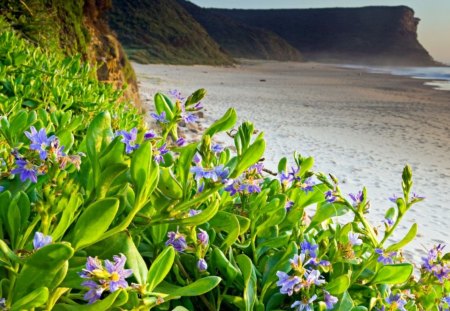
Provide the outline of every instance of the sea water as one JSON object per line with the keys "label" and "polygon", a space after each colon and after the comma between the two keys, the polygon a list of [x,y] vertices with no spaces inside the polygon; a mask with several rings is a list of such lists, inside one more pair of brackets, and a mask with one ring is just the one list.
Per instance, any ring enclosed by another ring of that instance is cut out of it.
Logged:
{"label": "sea water", "polygon": [[348,65],[343,66],[347,68],[363,69],[371,73],[389,74],[401,76],[408,76],[417,79],[424,79],[429,81],[424,82],[425,85],[429,85],[438,90],[450,91],[450,66],[432,67],[384,67],[370,66]]}

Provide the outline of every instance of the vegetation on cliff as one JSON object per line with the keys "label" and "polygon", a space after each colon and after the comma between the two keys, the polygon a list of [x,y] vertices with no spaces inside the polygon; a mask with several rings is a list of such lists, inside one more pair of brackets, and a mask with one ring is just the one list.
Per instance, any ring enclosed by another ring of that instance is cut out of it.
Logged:
{"label": "vegetation on cliff", "polygon": [[102,81],[106,81],[114,84],[116,88],[122,88],[128,85],[125,89],[124,96],[139,105],[140,101],[138,96],[136,76],[120,44],[110,30],[107,23],[103,20],[102,15],[110,6],[110,0],[76,0],[72,1],[58,0],[41,1],[37,0],[27,1],[5,0],[0,3],[0,12],[5,22],[31,43],[53,52],[65,55],[73,55],[80,54],[82,58],[96,68],[97,77]]}
{"label": "vegetation on cliff", "polygon": [[112,8],[108,14],[109,22],[112,28],[116,31],[130,58],[140,63],[154,63],[195,64],[228,65],[233,63],[232,58],[214,41],[197,21],[181,6],[174,0],[114,0]]}

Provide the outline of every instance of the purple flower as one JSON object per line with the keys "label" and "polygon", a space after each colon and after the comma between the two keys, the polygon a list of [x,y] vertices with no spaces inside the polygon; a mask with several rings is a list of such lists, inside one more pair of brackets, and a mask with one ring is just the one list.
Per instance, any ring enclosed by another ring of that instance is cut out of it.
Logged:
{"label": "purple flower", "polygon": [[188,216],[191,217],[197,215],[201,213],[201,210],[190,209],[188,213]]}
{"label": "purple flower", "polygon": [[395,194],[393,194],[392,197],[389,198],[390,201],[394,203],[396,203],[398,198],[400,198]]}
{"label": "purple flower", "polygon": [[293,176],[291,174],[285,173],[284,171],[280,173],[280,177],[279,177],[281,184],[285,185],[286,186],[291,182],[293,181]]}
{"label": "purple flower", "polygon": [[199,102],[192,108],[197,111],[202,109],[203,107],[202,103],[200,102]]}
{"label": "purple flower", "polygon": [[229,179],[226,183],[226,187],[223,189],[226,191],[232,196],[233,196],[238,192],[240,187],[240,183],[236,180]]}
{"label": "purple flower", "polygon": [[448,295],[448,296],[441,299],[442,303],[447,304],[449,307],[450,305],[450,295]]}
{"label": "purple flower", "polygon": [[203,178],[204,179],[210,179],[214,182],[220,181],[225,182],[227,178],[230,170],[222,165],[213,168],[207,169],[209,168],[203,168],[200,166],[196,166],[192,167],[190,171],[194,174],[194,177],[197,182]]}
{"label": "purple flower", "polygon": [[173,246],[175,250],[179,252],[183,252],[187,247],[187,245],[185,235],[182,234],[178,232],[170,231],[167,235],[169,239],[167,240],[165,244],[166,246],[171,245]]}
{"label": "purple flower", "polygon": [[262,182],[260,181],[262,180],[258,179],[249,178],[239,184],[238,191],[241,192],[246,192],[250,194],[253,193],[257,193],[261,192],[261,188],[259,184]]}
{"label": "purple flower", "polygon": [[308,241],[304,240],[301,244],[301,254],[305,254],[309,253],[310,257],[315,258],[317,257],[317,253],[316,252],[318,249],[318,245],[316,244],[309,243]]}
{"label": "purple flower", "polygon": [[279,271],[275,274],[277,275],[279,279],[276,284],[277,286],[281,287],[280,289],[280,293],[282,294],[286,294],[290,296],[293,294],[295,286],[299,288],[297,289],[301,289],[297,286],[301,285],[301,278],[297,276],[290,276],[284,272],[283,271]]}
{"label": "purple flower", "polygon": [[217,154],[217,153],[221,153],[223,151],[223,147],[222,146],[218,144],[214,144],[211,148],[211,152],[212,151]]}
{"label": "purple flower", "polygon": [[92,257],[88,256],[86,263],[86,267],[79,273],[80,277],[85,278],[89,278],[98,277],[100,278],[105,276],[104,272],[104,269],[100,260],[96,257]]}
{"label": "purple flower", "polygon": [[324,290],[324,301],[328,310],[333,309],[334,305],[338,302],[338,298],[334,296],[333,296],[328,292]]}
{"label": "purple flower", "polygon": [[53,156],[53,159],[57,161],[66,156],[66,155],[63,150],[64,150],[64,146],[60,146],[60,142],[58,138],[56,138],[51,142],[50,147],[50,152]]}
{"label": "purple flower", "polygon": [[144,138],[145,140],[149,140],[154,138],[156,137],[156,133],[152,130],[149,131],[144,134]]}
{"label": "purple flower", "polygon": [[49,235],[44,235],[43,233],[39,232],[35,232],[35,234],[33,240],[33,246],[35,250],[39,249],[47,245],[52,243],[52,237]]}
{"label": "purple flower", "polygon": [[197,234],[197,238],[201,245],[206,246],[208,245],[209,241],[209,236],[207,232],[201,229],[198,230],[201,231]]}
{"label": "purple flower", "polygon": [[6,299],[4,298],[0,298],[0,308],[5,309],[6,307]]}
{"label": "purple flower", "polygon": [[396,295],[391,294],[384,300],[392,307],[390,308],[394,310],[406,311],[406,309],[404,307],[407,302],[406,301],[402,299],[400,294],[396,294]]}
{"label": "purple flower", "polygon": [[362,245],[363,241],[360,239],[359,238],[359,234],[357,233],[349,232],[348,237],[349,241],[352,246],[355,246]]}
{"label": "purple flower", "polygon": [[194,163],[198,164],[202,161],[202,157],[196,152],[194,155],[193,159]]}
{"label": "purple flower", "polygon": [[92,280],[88,280],[84,282],[81,285],[89,288],[89,291],[83,296],[84,300],[88,301],[89,305],[95,302],[100,299],[102,295],[106,288]]}
{"label": "purple flower", "polygon": [[305,254],[303,253],[299,255],[297,253],[293,258],[289,260],[290,262],[291,268],[297,272],[300,276],[303,276],[305,274],[306,270],[304,267],[305,266],[311,262],[311,258],[306,261],[305,260]]}
{"label": "purple flower", "polygon": [[291,306],[291,308],[296,308],[296,311],[313,311],[313,302],[317,299],[317,295],[313,295],[312,297],[308,299],[306,296],[302,301],[295,301]]}
{"label": "purple flower", "polygon": [[184,138],[180,137],[176,142],[176,145],[179,147],[181,147],[185,145],[186,144],[186,140]]}
{"label": "purple flower", "polygon": [[47,157],[47,152],[46,148],[50,146],[52,142],[56,137],[53,135],[49,137],[48,138],[44,128],[40,129],[38,133],[33,125],[30,129],[32,131],[30,132],[25,131],[25,135],[31,140],[30,149],[33,150],[39,151],[40,159],[44,161]]}
{"label": "purple flower", "polygon": [[389,227],[393,225],[394,224],[394,220],[388,217],[387,217],[383,220],[386,225],[387,226]]}
{"label": "purple flower", "polygon": [[397,252],[386,252],[379,248],[377,248],[376,247],[375,252],[380,255],[377,260],[379,262],[385,264],[392,264],[393,262],[393,256],[394,258],[397,254]]}
{"label": "purple flower", "polygon": [[182,119],[185,121],[183,122],[189,123],[193,123],[197,120],[197,116],[193,114],[185,113],[187,114],[182,114]]}
{"label": "purple flower", "polygon": [[353,206],[355,207],[359,205],[364,200],[364,196],[362,191],[360,191],[356,194],[349,194],[349,196],[352,200],[353,202]]}
{"label": "purple flower", "polygon": [[285,208],[288,213],[294,205],[296,203],[292,202],[294,201],[288,200],[285,205]]}
{"label": "purple flower", "polygon": [[117,136],[121,135],[122,136],[122,140],[120,141],[125,144],[126,148],[125,150],[127,154],[130,154],[131,152],[139,147],[139,144],[136,144],[137,134],[137,128],[133,128],[129,132],[122,130],[117,131]]}
{"label": "purple flower", "polygon": [[178,90],[174,89],[173,90],[169,90],[168,93],[177,100],[181,101],[185,99]]}
{"label": "purple flower", "polygon": [[157,122],[164,123],[168,123],[168,120],[166,118],[166,113],[164,111],[159,114],[159,115],[155,113],[150,113],[151,117],[157,121]]}
{"label": "purple flower", "polygon": [[0,186],[0,192],[4,191],[5,188],[2,186]]}
{"label": "purple flower", "polygon": [[110,275],[109,282],[109,288],[110,292],[114,292],[120,288],[127,288],[128,284],[125,279],[132,275],[132,269],[124,269],[125,264],[127,257],[121,253],[120,256],[113,256],[114,263],[108,260],[104,260],[105,267],[107,271],[108,271]]}
{"label": "purple flower", "polygon": [[313,285],[319,286],[323,284],[325,284],[325,280],[320,275],[320,271],[316,270],[313,270],[307,274],[306,278],[306,282],[305,282],[308,288],[309,287]]}
{"label": "purple flower", "polygon": [[425,197],[417,194],[415,193],[414,192],[410,200],[413,201],[420,201],[425,199]]}
{"label": "purple flower", "polygon": [[250,174],[261,174],[263,173],[264,165],[262,162],[259,162],[249,167],[247,171],[249,175]]}
{"label": "purple flower", "polygon": [[32,182],[37,183],[37,178],[38,168],[30,162],[26,160],[22,159],[16,159],[16,164],[18,167],[12,170],[11,173],[14,174],[20,174],[20,179],[23,183],[24,182],[28,179]]}
{"label": "purple flower", "polygon": [[153,156],[154,160],[158,163],[164,163],[164,160],[163,155],[164,155],[169,152],[166,148],[166,144],[163,144],[162,146],[157,149],[153,151]]}
{"label": "purple flower", "polygon": [[313,191],[313,187],[315,184],[315,182],[311,179],[313,178],[309,178],[304,181],[304,182],[299,184],[300,189],[304,191],[306,193],[312,191]]}
{"label": "purple flower", "polygon": [[335,192],[331,190],[330,190],[326,192],[325,193],[325,197],[326,201],[330,203],[334,203],[338,198],[335,194]]}
{"label": "purple flower", "polygon": [[202,272],[206,271],[208,266],[206,261],[202,258],[200,259],[199,259],[197,263],[197,267],[200,272]]}

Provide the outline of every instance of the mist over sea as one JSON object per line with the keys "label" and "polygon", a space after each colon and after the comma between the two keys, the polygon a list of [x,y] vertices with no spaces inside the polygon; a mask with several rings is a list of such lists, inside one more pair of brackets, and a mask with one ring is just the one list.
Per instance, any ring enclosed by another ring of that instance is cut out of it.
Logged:
{"label": "mist over sea", "polygon": [[417,79],[424,79],[429,81],[424,82],[425,85],[429,85],[438,90],[450,91],[450,66],[432,67],[405,67],[373,66],[351,65],[345,65],[342,67],[348,68],[361,69],[371,73],[388,74],[400,76],[406,76],[411,77]]}

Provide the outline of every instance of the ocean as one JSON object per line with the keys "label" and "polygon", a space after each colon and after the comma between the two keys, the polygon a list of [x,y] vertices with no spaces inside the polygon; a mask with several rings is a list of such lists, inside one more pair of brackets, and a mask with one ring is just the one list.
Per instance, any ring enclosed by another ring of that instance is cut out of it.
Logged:
{"label": "ocean", "polygon": [[438,90],[450,91],[450,66],[442,67],[386,67],[351,65],[345,65],[342,67],[348,68],[363,69],[371,73],[389,74],[393,75],[404,76],[408,76],[417,79],[421,79],[428,80],[423,84],[429,85]]}

